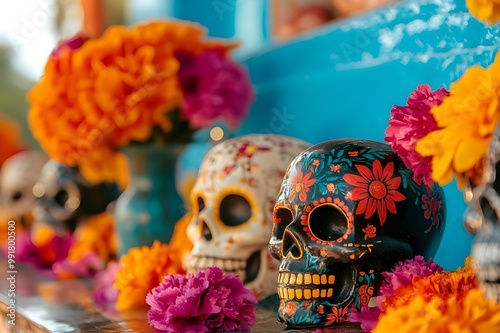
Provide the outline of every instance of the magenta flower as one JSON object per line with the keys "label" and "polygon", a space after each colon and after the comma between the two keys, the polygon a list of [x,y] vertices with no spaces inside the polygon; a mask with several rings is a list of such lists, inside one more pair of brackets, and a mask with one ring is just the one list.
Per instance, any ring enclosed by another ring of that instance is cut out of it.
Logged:
{"label": "magenta flower", "polygon": [[366,332],[371,332],[375,327],[377,325],[379,316],[383,313],[379,306],[373,307],[363,306],[360,312],[356,311],[351,311],[349,314],[349,321],[354,322],[361,322],[361,328]]}
{"label": "magenta flower", "polygon": [[379,294],[386,297],[394,294],[395,290],[400,287],[410,285],[414,277],[421,277],[421,278],[429,276],[436,272],[440,272],[444,269],[431,259],[427,263],[422,256],[417,256],[412,259],[409,259],[399,263],[389,272],[382,273],[382,275],[385,279],[382,284],[379,290]]}
{"label": "magenta flower", "polygon": [[178,58],[181,64],[179,75],[184,99],[181,112],[181,116],[187,120],[192,128],[203,128],[211,125],[218,120],[223,120],[231,127],[237,127],[241,121],[247,114],[249,106],[253,99],[253,92],[246,71],[237,63],[218,52],[208,51],[195,58],[186,54],[178,54]]}
{"label": "magenta flower", "polygon": [[72,242],[72,238],[71,235],[67,234],[55,236],[46,244],[38,248],[32,241],[30,230],[21,230],[16,235],[16,261],[29,264],[39,269],[51,269],[53,264],[58,261],[62,260],[66,257]]}
{"label": "magenta flower", "polygon": [[410,285],[414,277],[421,277],[421,278],[429,276],[436,272],[440,272],[444,269],[431,259],[427,263],[423,256],[416,256],[412,259],[409,259],[399,263],[389,272],[385,272],[381,273],[384,279],[380,288],[379,288],[376,307],[370,307],[366,306],[362,307],[360,312],[352,311],[349,315],[349,322],[361,322],[361,328],[366,332],[371,332],[373,328],[377,325],[378,319],[382,313],[382,309],[380,305],[385,297],[392,295],[400,287]]}
{"label": "magenta flower", "polygon": [[432,107],[441,104],[444,98],[450,95],[443,87],[435,91],[431,91],[430,86],[426,84],[417,87],[408,98],[406,106],[394,106],[391,110],[391,114],[388,127],[385,132],[386,136],[385,140],[389,143],[392,148],[401,158],[407,167],[413,171],[413,178],[417,183],[421,182],[422,177],[425,184],[431,186],[433,183],[431,176],[431,157],[422,157],[415,149],[417,141],[432,131],[437,130],[437,124],[430,112]]}
{"label": "magenta flower", "polygon": [[178,332],[183,333],[198,332],[246,330],[256,321],[254,310],[257,300],[251,291],[244,287],[238,276],[231,274],[225,274],[217,267],[208,267],[206,271],[188,275],[167,275],[162,283],[147,295],[146,301],[151,307],[148,313],[148,322],[159,332]]}
{"label": "magenta flower", "polygon": [[93,281],[94,285],[92,295],[95,304],[101,309],[105,311],[115,310],[115,305],[117,301],[118,295],[118,291],[114,286],[116,275],[120,267],[119,263],[115,261],[109,261],[107,268],[97,273]]}
{"label": "magenta flower", "polygon": [[94,277],[98,271],[104,270],[105,264],[101,258],[95,253],[87,253],[81,258],[77,260],[72,260],[68,258],[58,261],[53,264],[53,270],[56,274],[71,275],[75,277],[84,278]]}

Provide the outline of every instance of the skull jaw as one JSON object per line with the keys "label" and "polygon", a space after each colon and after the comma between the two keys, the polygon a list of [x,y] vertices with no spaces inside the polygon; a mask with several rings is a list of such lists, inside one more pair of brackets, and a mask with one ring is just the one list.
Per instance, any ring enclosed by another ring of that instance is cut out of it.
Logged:
{"label": "skull jaw", "polygon": [[281,299],[278,314],[278,321],[285,323],[287,327],[294,328],[322,327],[340,323],[347,321],[347,317],[352,301],[352,300],[337,304],[332,304],[327,300],[318,299],[310,301],[304,300],[300,301],[294,300],[285,300]]}
{"label": "skull jaw", "polygon": [[276,293],[276,287],[275,283],[277,275],[278,263],[271,258],[266,248],[254,251],[247,259],[240,259],[224,257],[207,256],[203,255],[196,251],[191,253],[186,262],[186,266],[188,273],[193,273],[211,266],[218,266],[225,274],[236,274],[247,288],[253,291],[257,298],[262,299]]}
{"label": "skull jaw", "polygon": [[480,287],[483,292],[488,299],[500,302],[500,226],[488,224],[478,231],[472,246],[471,256],[474,262],[477,279]]}
{"label": "skull jaw", "polygon": [[35,229],[41,226],[48,226],[57,233],[64,233],[69,232],[71,233],[75,231],[78,223],[77,219],[75,217],[71,217],[67,219],[63,220],[57,220],[49,214],[41,214],[43,215],[34,214],[33,226]]}
{"label": "skull jaw", "polygon": [[295,273],[293,272],[280,270],[280,274],[278,278],[278,295],[280,299],[280,304],[278,312],[278,321],[285,323],[287,326],[296,328],[311,327],[328,326],[335,323],[339,323],[347,320],[347,313],[354,300],[354,295],[356,288],[356,280],[357,272],[345,271],[345,267],[341,267],[328,272],[313,269],[306,272]]}
{"label": "skull jaw", "polygon": [[[310,271],[303,273],[297,273],[293,279],[293,284],[283,283],[288,277],[288,282],[293,273],[289,272],[281,272],[278,281],[278,295],[280,299],[280,304],[278,312],[278,321],[285,323],[288,327],[295,328],[330,326],[348,321],[348,314],[351,309],[358,309],[362,306],[367,305],[374,292],[375,280],[376,275],[373,269],[366,270],[360,267],[352,267],[348,272],[342,263],[335,271],[327,272]],[[297,285],[297,277],[302,274],[301,283]],[[304,288],[304,284],[310,281],[309,288]],[[335,277],[334,283],[329,283],[332,279],[331,275]]]}

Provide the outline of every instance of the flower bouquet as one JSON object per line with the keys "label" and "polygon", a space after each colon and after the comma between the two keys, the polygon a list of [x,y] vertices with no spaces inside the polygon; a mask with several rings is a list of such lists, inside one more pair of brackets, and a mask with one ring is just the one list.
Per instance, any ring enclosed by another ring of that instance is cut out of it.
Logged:
{"label": "flower bouquet", "polygon": [[[472,244],[471,257],[475,272],[474,276],[459,271],[448,282],[436,273],[425,280],[412,280],[412,286],[401,289],[393,295],[386,294],[381,307],[386,312],[373,332],[391,331],[396,327],[403,331],[450,332],[474,329],[483,332],[500,330],[499,302],[500,236],[500,181],[499,177],[500,144],[500,53],[497,53],[493,63],[486,68],[476,65],[467,69],[460,79],[452,83],[448,92],[442,88],[432,92],[428,85],[421,85],[410,95],[406,106],[396,106],[392,109],[386,139],[402,158],[408,168],[413,169],[415,177],[423,177],[426,183],[436,182],[443,186],[456,178],[459,188],[464,191],[464,197],[468,207],[464,215],[464,223],[467,230],[475,236]],[[467,5],[472,15],[489,24],[500,20],[500,5],[494,0],[466,0]],[[380,309],[366,311],[367,316],[380,314]],[[402,298],[411,299],[411,295],[423,296],[408,302]],[[412,316],[417,313],[419,318],[418,325]],[[403,323],[413,323],[403,328]],[[467,263],[465,272],[470,271]],[[371,329],[373,323],[365,327]],[[434,296],[441,296],[441,301]]]}
{"label": "flower bouquet", "polygon": [[203,29],[195,24],[183,22],[156,21],[130,27],[112,26],[99,38],[89,39],[79,36],[63,43],[55,50],[46,63],[43,76],[29,93],[28,98],[31,105],[29,121],[33,134],[50,157],[70,166],[76,166],[89,181],[117,181],[124,187],[128,180],[126,160],[119,148],[135,144],[152,143],[165,146],[177,142],[190,142],[194,132],[222,120],[230,127],[235,128],[245,116],[253,96],[249,79],[245,70],[229,58],[229,53],[235,44],[205,38]]}
{"label": "flower bouquet", "polygon": [[29,120],[34,136],[51,158],[71,167],[77,167],[83,176],[91,182],[117,182],[125,191],[117,201],[115,215],[119,238],[119,251],[122,255],[131,247],[151,244],[157,239],[167,243],[172,235],[174,225],[184,212],[184,205],[176,187],[176,162],[197,130],[206,128],[222,121],[231,129],[236,128],[247,114],[253,95],[248,73],[228,56],[236,44],[205,38],[203,29],[196,24],[178,21],[155,21],[130,27],[112,26],[99,38],[86,38],[79,36],[60,44],[48,59],[42,78],[28,94],[30,103]]}

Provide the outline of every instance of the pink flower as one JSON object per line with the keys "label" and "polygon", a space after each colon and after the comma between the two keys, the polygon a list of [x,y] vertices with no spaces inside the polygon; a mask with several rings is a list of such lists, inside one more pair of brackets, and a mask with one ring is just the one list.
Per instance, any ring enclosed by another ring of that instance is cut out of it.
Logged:
{"label": "pink flower", "polygon": [[118,296],[118,290],[113,286],[114,284],[116,275],[120,267],[119,263],[115,261],[110,261],[106,269],[98,272],[94,279],[94,285],[92,295],[95,304],[100,308],[106,311],[113,310],[115,306]]}
{"label": "pink flower", "polygon": [[179,54],[178,58],[181,64],[179,76],[184,96],[181,114],[193,128],[203,128],[211,125],[218,120],[223,120],[231,127],[237,127],[242,118],[246,116],[249,105],[253,99],[253,92],[245,70],[235,62],[230,59],[225,58],[223,54],[213,51],[208,51],[195,58],[186,54]]}
{"label": "pink flower", "polygon": [[33,244],[30,230],[25,229],[16,234],[16,261],[29,264],[39,269],[51,269],[53,264],[58,261],[62,260],[66,257],[73,239],[70,234],[65,234],[52,237],[47,243],[39,247]]}
{"label": "pink flower", "polygon": [[82,258],[76,260],[72,260],[68,258],[54,263],[52,268],[54,272],[58,275],[63,276],[70,276],[82,278],[94,277],[98,271],[104,270],[105,264],[101,258],[95,253],[90,253],[85,254]]}
{"label": "pink flower", "polygon": [[245,288],[238,277],[233,274],[224,274],[218,267],[208,267],[206,271],[188,275],[167,275],[162,283],[147,295],[146,301],[151,307],[148,313],[148,319],[150,323],[158,332],[180,332],[184,333],[195,332],[223,331],[244,330],[249,329],[256,319],[254,311],[257,300],[251,291]]}
{"label": "pink flower", "polygon": [[441,272],[443,269],[431,259],[427,263],[423,256],[415,256],[413,259],[409,259],[399,263],[389,272],[385,272],[381,273],[384,279],[378,293],[377,306],[373,307],[363,306],[360,312],[352,311],[349,315],[349,322],[361,322],[361,328],[366,332],[371,332],[373,328],[377,325],[378,319],[382,313],[382,309],[380,305],[385,297],[393,295],[396,290],[400,287],[410,285],[414,277],[421,277],[421,278],[429,276],[436,272]]}
{"label": "pink flower", "polygon": [[426,84],[417,87],[408,98],[406,106],[394,106],[391,110],[391,116],[389,122],[389,126],[385,132],[386,136],[385,140],[389,143],[392,148],[401,158],[407,167],[413,171],[413,178],[417,183],[421,183],[421,177],[423,177],[424,183],[430,187],[433,183],[431,176],[431,157],[423,157],[414,149],[418,140],[437,128],[437,124],[430,112],[432,107],[441,104],[444,98],[450,95],[443,87],[435,91],[431,91],[430,86]]}
{"label": "pink flower", "polygon": [[361,328],[366,332],[371,332],[376,325],[377,325],[379,316],[382,314],[382,310],[378,307],[373,307],[363,306],[360,312],[356,311],[351,311],[349,315],[349,321],[354,322],[361,322]]}
{"label": "pink flower", "polygon": [[395,290],[402,286],[411,285],[413,277],[426,277],[431,275],[436,272],[440,272],[444,269],[431,259],[427,263],[422,256],[417,256],[413,259],[409,259],[399,263],[389,272],[383,272],[382,275],[385,279],[382,283],[378,294],[386,297],[394,294]]}

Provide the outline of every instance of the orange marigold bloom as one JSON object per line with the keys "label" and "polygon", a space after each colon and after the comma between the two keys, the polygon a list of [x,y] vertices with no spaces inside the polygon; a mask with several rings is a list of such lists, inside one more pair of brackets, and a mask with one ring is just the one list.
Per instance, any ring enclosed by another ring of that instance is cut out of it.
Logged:
{"label": "orange marigold bloom", "polygon": [[496,0],[466,0],[466,4],[472,16],[473,16],[480,20],[490,24],[496,24],[500,19],[500,3]]}
{"label": "orange marigold bloom", "polygon": [[440,105],[434,106],[431,110],[439,128],[419,140],[416,145],[416,151],[424,157],[432,156],[432,178],[441,185],[446,184],[452,180],[454,173],[457,177],[459,187],[463,187],[465,174],[478,167],[486,154],[488,147],[497,127],[500,117],[499,103],[500,75],[500,58],[497,54],[494,64],[487,69],[477,66],[470,67],[460,79],[451,85],[450,96],[446,97]]}
{"label": "orange marigold bloom", "polygon": [[445,301],[454,296],[457,300],[461,301],[470,290],[477,287],[475,275],[470,258],[467,257],[464,268],[460,268],[453,272],[437,272],[425,278],[413,277],[412,284],[398,288],[393,295],[389,296],[382,301],[382,309],[387,311],[391,308],[403,306],[409,304],[418,295],[422,297],[425,301],[429,301],[434,298],[442,299],[441,306],[445,306]]}
{"label": "orange marigold bloom", "polygon": [[[42,78],[29,93],[28,98],[31,104],[29,120],[34,136],[51,157],[69,166],[79,165],[85,177],[93,181],[116,181],[118,177],[122,184],[127,177],[123,165],[123,160],[115,148],[126,145],[133,141],[146,141],[150,136],[155,125],[168,132],[172,125],[166,114],[179,106],[182,97],[178,78],[179,62],[175,57],[175,52],[184,51],[196,55],[208,50],[217,50],[225,52],[235,45],[225,45],[203,40],[204,32],[199,26],[187,23],[159,21],[128,28],[121,26],[110,27],[101,38],[89,40],[76,50],[66,48],[48,60]],[[116,170],[121,170],[122,174],[117,174]]]}
{"label": "orange marigold bloom", "polygon": [[155,241],[151,247],[145,246],[138,248],[131,248],[127,254],[122,256],[120,260],[121,267],[117,274],[114,286],[119,292],[116,308],[122,311],[146,306],[146,295],[155,287],[159,285],[167,274],[174,274],[185,273],[181,265],[181,257],[175,249],[166,244]]}
{"label": "orange marigold bloom", "polygon": [[18,124],[13,121],[12,120],[2,116],[0,116],[0,142],[2,142],[2,147],[0,150],[0,166],[10,157],[25,149],[22,144],[21,136],[21,132]]}
{"label": "orange marigold bloom", "polygon": [[144,306],[147,293],[153,288],[159,285],[167,274],[184,274],[185,271],[182,266],[184,258],[191,250],[193,245],[187,236],[187,227],[192,217],[192,213],[188,212],[178,221],[174,229],[172,237],[168,245],[155,241],[152,247],[132,248],[126,255],[122,256],[120,263],[122,267],[116,276],[115,287],[119,292],[117,304],[117,308],[121,310],[125,310]]}
{"label": "orange marigold bloom", "polygon": [[[105,212],[92,217],[84,224],[78,227],[73,236],[73,241],[68,253],[66,260],[71,263],[76,264],[86,256],[91,253],[97,255],[101,261],[103,266],[104,267],[109,260],[115,257],[117,248],[114,230],[114,220],[113,215]],[[56,272],[60,278],[73,278],[77,277],[70,272],[62,270]]]}
{"label": "orange marigold bloom", "polygon": [[442,306],[443,302],[438,296],[428,301],[419,295],[406,305],[388,309],[386,313],[382,314],[376,326],[372,332],[377,333],[387,332],[416,333],[450,333],[473,332],[500,332],[500,304],[486,300],[482,293],[479,289],[474,288],[465,295],[464,299],[460,301],[457,297],[451,297],[445,301],[445,307]]}

